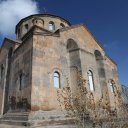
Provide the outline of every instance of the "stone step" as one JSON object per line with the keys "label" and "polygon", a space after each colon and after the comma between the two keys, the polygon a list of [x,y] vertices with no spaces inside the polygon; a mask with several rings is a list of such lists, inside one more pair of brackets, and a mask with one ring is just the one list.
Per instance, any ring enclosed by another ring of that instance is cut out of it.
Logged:
{"label": "stone step", "polygon": [[7,113],[4,115],[3,116],[1,119],[2,120],[16,120],[27,121],[28,119],[28,113]]}
{"label": "stone step", "polygon": [[10,125],[23,126],[27,126],[27,121],[23,121],[11,120],[0,120],[0,124],[6,124]]}
{"label": "stone step", "polygon": [[7,113],[4,115],[3,116],[0,120],[0,124],[6,124],[13,125],[26,126],[27,124],[28,118],[28,114],[30,113],[26,112],[18,112],[14,113]]}
{"label": "stone step", "polygon": [[9,112],[5,114],[2,116],[11,115],[15,115],[13,116],[18,115],[28,115],[30,113],[28,112]]}
{"label": "stone step", "polygon": [[3,120],[17,120],[21,121],[19,120],[26,121],[28,120],[28,117],[24,116],[20,117],[22,116],[13,116],[15,117],[10,116],[6,116],[6,117],[0,119]]}

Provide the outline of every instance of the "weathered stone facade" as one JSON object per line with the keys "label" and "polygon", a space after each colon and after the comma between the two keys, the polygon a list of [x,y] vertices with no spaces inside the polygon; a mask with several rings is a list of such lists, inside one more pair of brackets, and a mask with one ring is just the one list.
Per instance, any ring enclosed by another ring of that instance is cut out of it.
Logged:
{"label": "weathered stone facade", "polygon": [[122,85],[122,93],[123,97],[122,95],[124,102],[124,103],[128,105],[128,87],[124,85]]}
{"label": "weathered stone facade", "polygon": [[[88,79],[87,71],[91,71],[93,74],[94,90],[91,92],[94,94],[95,102],[103,95],[103,98],[107,98],[111,107],[114,107],[114,95],[111,89],[110,85],[110,81],[113,80],[117,88],[121,90],[121,87],[119,82],[117,70],[117,66],[114,61],[107,56],[103,47],[97,41],[89,31],[86,26],[82,24],[78,25],[72,25],[66,20],[58,16],[47,14],[38,14],[36,15],[32,15],[23,19],[18,23],[16,27],[16,31],[17,39],[13,40],[5,38],[2,46],[0,50],[0,63],[1,67],[0,72],[0,112],[1,116],[6,113],[12,112],[25,111],[29,111],[29,118],[34,118],[34,114],[38,113],[41,111],[54,111],[60,109],[58,104],[57,97],[57,90],[59,89],[54,87],[54,72],[59,73],[60,81],[60,88],[67,86],[67,77],[72,88],[75,90],[76,83],[75,74],[72,70],[73,67],[77,67],[82,74],[83,78]],[[88,81],[87,83],[88,89],[89,89]],[[49,25],[51,25],[51,29]]]}

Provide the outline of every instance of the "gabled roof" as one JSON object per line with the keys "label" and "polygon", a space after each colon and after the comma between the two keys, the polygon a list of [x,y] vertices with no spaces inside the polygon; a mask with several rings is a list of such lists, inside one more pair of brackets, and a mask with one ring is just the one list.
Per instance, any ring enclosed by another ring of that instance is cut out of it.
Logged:
{"label": "gabled roof", "polygon": [[[91,36],[96,42],[103,50],[103,51],[106,51],[102,44],[99,42],[89,30],[86,25],[82,24],[76,24],[78,25],[74,25],[60,29],[60,31],[65,31],[79,27],[81,27],[81,26],[85,28],[89,33]],[[117,65],[114,60],[109,57],[106,53],[107,52],[105,52],[105,56],[109,59],[116,65]]]}
{"label": "gabled roof", "polygon": [[91,36],[97,43],[105,52],[105,49],[101,43],[97,40],[89,30],[86,25],[82,24],[76,24],[78,25],[74,25],[67,27],[66,27],[60,30],[60,31],[64,31],[69,30],[74,28],[81,27],[81,26],[85,28],[89,33]]}
{"label": "gabled roof", "polygon": [[10,39],[6,37],[4,40],[5,41],[7,41],[11,43],[21,44],[23,42],[19,40],[16,40]]}
{"label": "gabled roof", "polygon": [[6,43],[13,44],[11,45],[16,44],[21,44],[21,41],[17,40],[13,40],[8,38],[4,38],[2,45],[0,48],[0,51],[5,44]]}
{"label": "gabled roof", "polygon": [[5,48],[9,49],[9,48],[14,46],[16,44],[21,44],[21,42],[17,40],[13,40],[8,38],[5,38],[3,41],[2,46],[0,48],[0,53],[2,49]]}

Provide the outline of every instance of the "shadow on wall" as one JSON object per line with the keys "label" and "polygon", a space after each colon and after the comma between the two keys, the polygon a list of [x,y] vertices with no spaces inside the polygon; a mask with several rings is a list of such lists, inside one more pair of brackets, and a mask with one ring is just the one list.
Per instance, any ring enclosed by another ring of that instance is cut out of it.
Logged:
{"label": "shadow on wall", "polygon": [[16,97],[14,96],[9,96],[9,102],[8,106],[9,112],[16,111],[26,111],[30,110],[30,104],[28,102],[27,98],[24,98],[18,97],[18,101],[16,101]]}

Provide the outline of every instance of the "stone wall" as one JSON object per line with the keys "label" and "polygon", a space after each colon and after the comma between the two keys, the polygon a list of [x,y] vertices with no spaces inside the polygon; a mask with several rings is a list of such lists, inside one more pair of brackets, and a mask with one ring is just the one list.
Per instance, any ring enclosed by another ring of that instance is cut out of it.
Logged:
{"label": "stone wall", "polygon": [[128,87],[123,85],[122,86],[122,98],[123,96],[124,103],[128,105]]}
{"label": "stone wall", "polygon": [[[75,88],[75,78],[72,73],[71,70],[72,67],[78,67],[79,71],[81,71],[83,78],[87,79],[87,74],[88,70],[92,70],[94,78],[94,82],[95,90],[93,93],[96,101],[100,100],[99,99],[102,95],[106,96],[107,93],[108,100],[112,106],[113,99],[108,97],[112,95],[110,91],[108,83],[109,79],[114,79],[117,87],[120,87],[117,74],[117,69],[116,64],[109,59],[105,54],[104,50],[96,41],[90,34],[85,27],[81,26],[75,26],[77,27],[72,27],[68,29],[60,31],[60,35],[56,36],[45,36],[38,34],[39,35],[34,35],[33,40],[33,46],[32,79],[32,110],[40,110],[38,109],[46,110],[50,110],[58,108],[57,97],[57,93],[56,95],[57,90],[54,86],[53,79],[53,75],[55,71],[59,72],[61,76],[61,87],[63,87],[67,85],[66,77],[67,78],[68,78],[71,86],[74,86],[71,88]],[[96,50],[99,51],[102,57],[102,63],[101,65],[101,61],[99,67],[97,64],[95,53]],[[102,73],[100,77],[99,75],[99,69],[105,70],[104,71],[104,78],[101,79]],[[68,42],[69,40],[69,44],[77,44],[72,46],[68,46]],[[87,85],[88,87],[88,83],[87,81]],[[103,85],[104,83],[104,87],[102,87]],[[103,92],[106,91],[106,93]],[[103,65],[102,67],[100,66]]]}
{"label": "stone wall", "polygon": [[54,87],[54,85],[53,76],[55,71],[59,72],[61,79],[61,81],[60,86],[62,87],[67,85],[67,83],[66,79],[69,75],[69,70],[67,58],[67,51],[65,46],[63,43],[59,42],[58,43],[59,39],[58,37],[47,36],[43,36],[37,35],[39,36],[34,36],[33,43],[33,56],[32,79],[32,110],[40,109],[45,110],[49,110],[56,109],[58,105],[56,92],[57,94],[57,88]]}
{"label": "stone wall", "polygon": [[[3,114],[3,111],[4,107],[3,109],[4,105],[4,94],[6,93],[4,93],[6,82],[5,84],[6,76],[5,78],[6,74],[6,70],[7,70],[6,66],[7,66],[6,62],[8,57],[6,56],[8,55],[6,49],[5,49],[1,51],[0,58],[0,62],[1,60],[0,64],[1,68],[0,66],[0,114]],[[5,55],[3,55],[4,52]]]}
{"label": "stone wall", "polygon": [[[69,29],[63,30],[61,31],[60,36],[62,41],[60,41],[65,43],[65,46],[68,39],[73,39],[77,44],[79,48],[80,55],[82,76],[87,80],[87,72],[89,69],[93,71],[94,77],[94,79],[95,91],[93,92],[95,96],[95,99],[98,100],[101,96],[108,88],[108,97],[113,97],[113,95],[110,90],[109,83],[108,81],[111,79],[112,79],[115,81],[115,85],[121,90],[119,81],[118,77],[117,68],[116,64],[106,55],[104,49],[100,46],[102,45],[98,44],[96,40],[87,29],[85,26],[81,25],[69,27]],[[102,57],[102,63],[103,67],[102,68],[100,63],[99,68],[95,57],[95,51],[99,51]],[[104,80],[103,79],[103,77],[101,80],[101,76],[103,76],[103,74],[102,73],[100,77],[99,75],[98,67],[100,70],[100,68],[103,69],[104,69]],[[110,98],[109,100],[111,107],[113,104],[113,98]],[[104,91],[102,89],[103,83],[105,83],[105,86]],[[103,81],[105,81],[104,82],[100,82]]]}
{"label": "stone wall", "polygon": [[8,109],[13,109],[13,110],[22,108],[23,106],[23,102],[25,102],[29,105],[28,106],[30,110],[31,96],[31,74],[32,70],[31,66],[32,58],[32,38],[28,38],[15,50],[12,57],[11,68],[10,78],[9,91],[9,95],[8,104],[10,107],[11,104],[12,108],[8,107],[10,108]]}
{"label": "stone wall", "polygon": [[2,47],[0,51],[0,113],[2,116],[6,109],[5,103],[6,105],[6,100],[8,97],[8,91],[9,83],[8,85],[9,80],[10,70],[10,58],[12,54],[12,49],[14,45],[15,44],[13,44],[10,42],[6,41],[6,38],[3,43]]}

